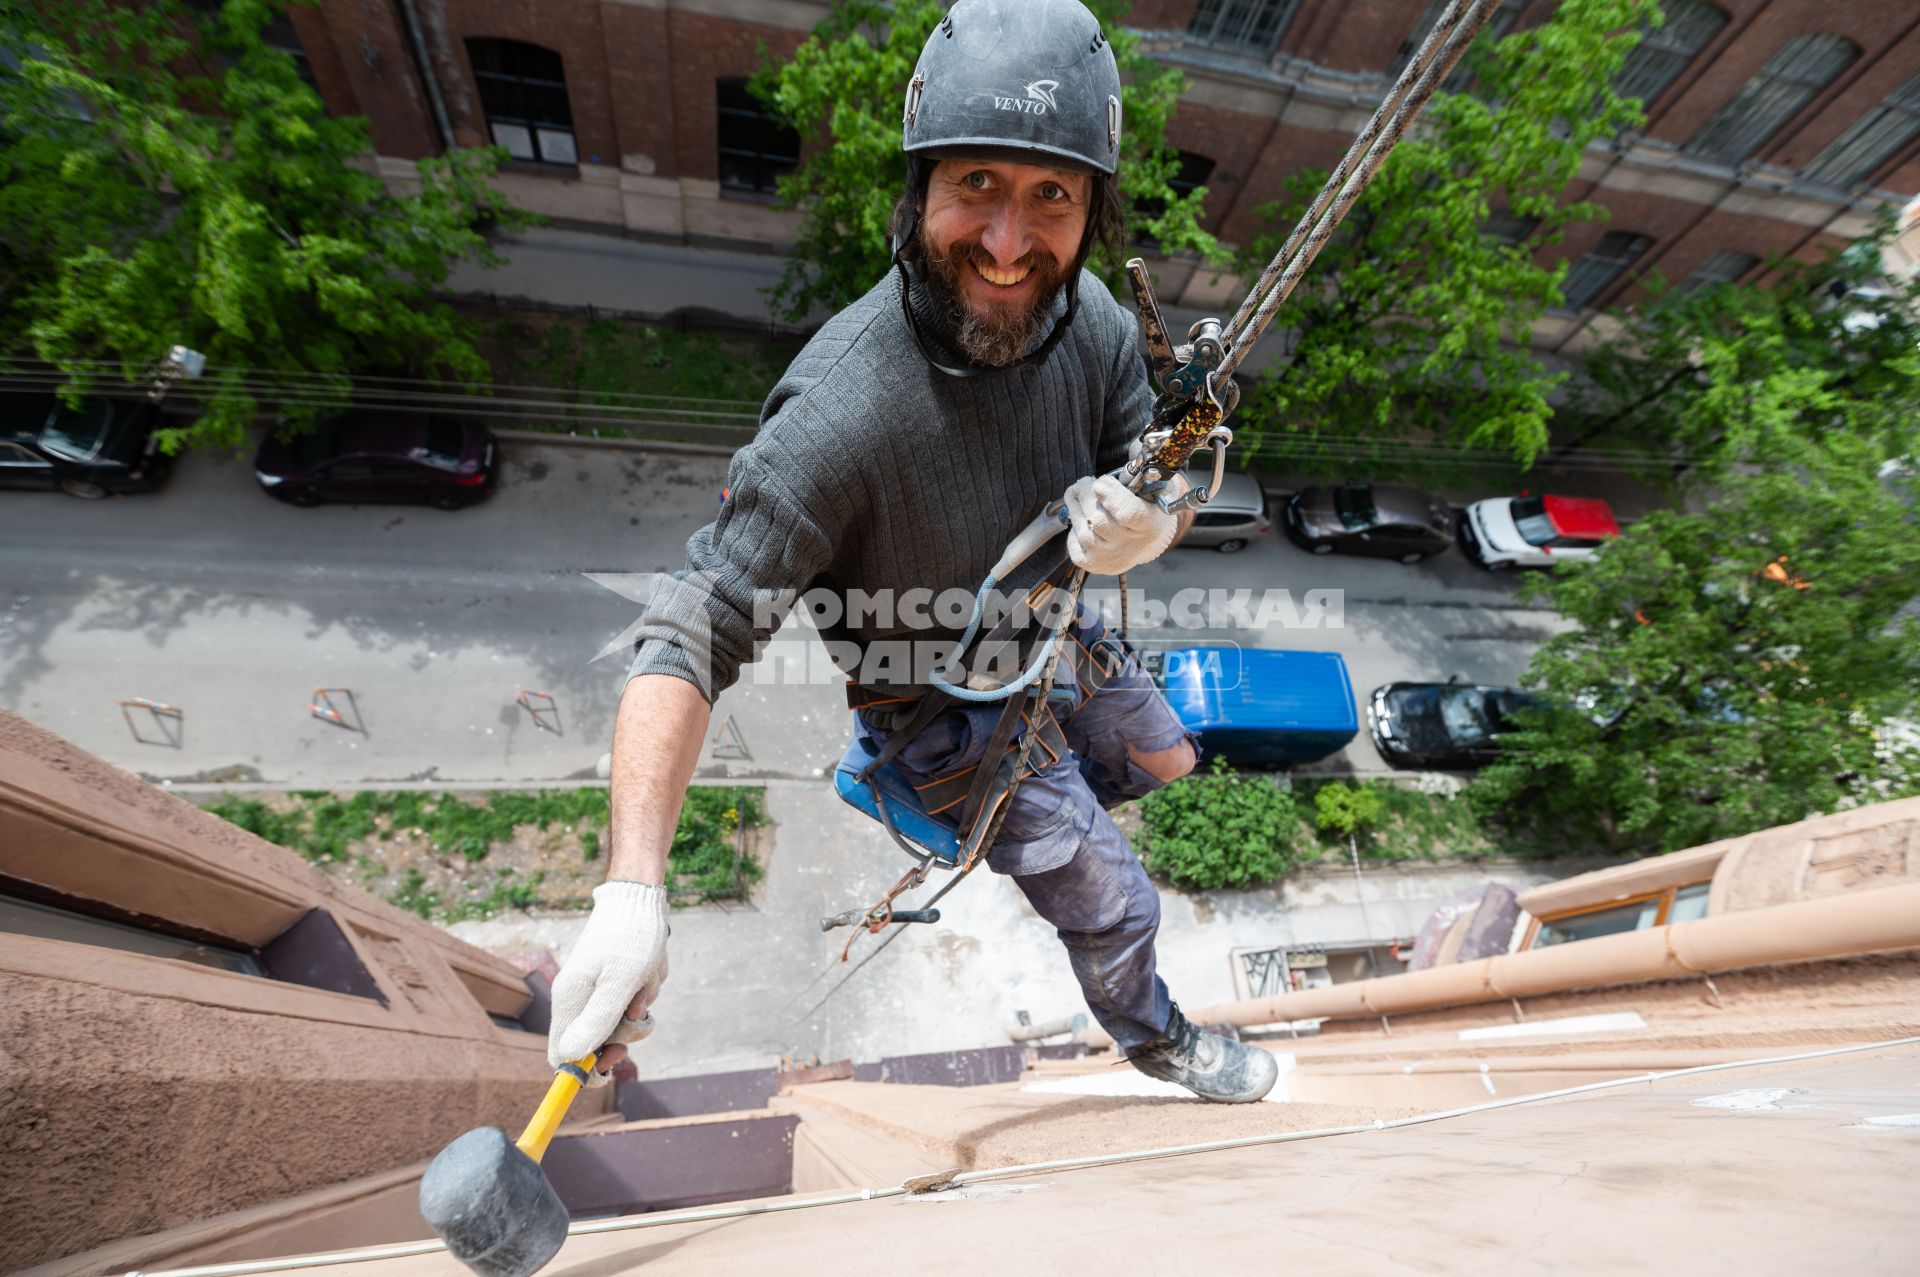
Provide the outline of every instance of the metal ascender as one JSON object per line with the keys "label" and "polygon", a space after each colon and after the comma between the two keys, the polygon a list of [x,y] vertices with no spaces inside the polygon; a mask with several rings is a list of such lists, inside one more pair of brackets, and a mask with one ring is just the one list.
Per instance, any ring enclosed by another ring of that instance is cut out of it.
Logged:
{"label": "metal ascender", "polygon": [[[1219,491],[1226,472],[1226,453],[1234,435],[1222,422],[1238,405],[1239,390],[1230,373],[1219,372],[1229,349],[1221,320],[1209,316],[1191,326],[1188,342],[1175,346],[1171,342],[1143,259],[1133,258],[1124,266],[1148,344],[1150,369],[1159,393],[1153,406],[1150,425],[1133,447],[1126,470],[1129,486],[1144,496],[1153,496],[1167,513],[1203,505]],[[1194,486],[1174,497],[1166,494],[1168,482],[1201,448],[1212,448],[1212,477],[1205,487]]]}

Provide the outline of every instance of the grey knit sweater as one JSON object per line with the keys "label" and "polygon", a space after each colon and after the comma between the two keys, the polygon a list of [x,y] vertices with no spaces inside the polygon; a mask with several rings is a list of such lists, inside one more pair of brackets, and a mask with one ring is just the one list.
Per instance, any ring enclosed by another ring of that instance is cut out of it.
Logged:
{"label": "grey knit sweater", "polygon": [[[1132,317],[1091,274],[1082,273],[1075,318],[1060,344],[1041,362],[959,379],[928,366],[902,313],[899,273],[893,270],[862,298],[829,320],[794,360],[764,405],[758,435],[731,461],[728,497],[715,520],[690,537],[687,569],[659,582],[645,613],[630,674],[664,673],[686,678],[713,699],[756,657],[774,627],[767,601],[778,592],[845,591],[974,590],[1013,537],[1077,478],[1114,469],[1145,424],[1152,399]],[[869,614],[820,626],[838,660],[878,639],[929,636],[897,614],[883,627]],[[940,323],[917,288],[910,293],[919,325],[946,364],[964,361],[939,339]],[[1038,576],[1032,564],[1006,584],[1018,588]]]}

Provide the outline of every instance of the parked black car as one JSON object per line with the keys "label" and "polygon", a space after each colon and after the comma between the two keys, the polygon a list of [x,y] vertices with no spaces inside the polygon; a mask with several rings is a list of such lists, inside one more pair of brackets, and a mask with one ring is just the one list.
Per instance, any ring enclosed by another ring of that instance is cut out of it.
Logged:
{"label": "parked black car", "polygon": [[457,509],[484,498],[496,487],[500,455],[494,435],[482,425],[442,415],[381,410],[356,410],[321,419],[311,431],[287,440],[272,436],[261,445],[255,461],[256,477],[266,492],[297,505],[310,506],[322,501],[425,503],[444,509]]}
{"label": "parked black car", "polygon": [[1403,485],[1350,482],[1334,487],[1309,486],[1288,499],[1284,523],[1292,541],[1313,553],[1325,554],[1337,551],[1415,563],[1446,550],[1454,541],[1454,520],[1449,506],[1438,497]]}
{"label": "parked black car", "polygon": [[1516,729],[1515,715],[1544,704],[1539,697],[1518,689],[1484,685],[1395,682],[1376,688],[1369,702],[1369,727],[1376,749],[1386,761],[1397,766],[1448,768],[1473,767],[1492,761],[1498,752],[1499,738]]}
{"label": "parked black car", "polygon": [[83,499],[97,499],[115,493],[144,491],[154,489],[171,469],[171,458],[158,450],[155,432],[164,422],[159,407],[144,399],[121,400],[89,395],[82,399],[78,408],[69,408],[51,391],[0,391],[0,488],[58,489]]}

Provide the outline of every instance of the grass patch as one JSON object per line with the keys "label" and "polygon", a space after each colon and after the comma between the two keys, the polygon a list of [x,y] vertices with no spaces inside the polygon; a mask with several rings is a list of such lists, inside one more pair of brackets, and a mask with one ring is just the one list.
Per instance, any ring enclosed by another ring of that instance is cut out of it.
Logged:
{"label": "grass patch", "polygon": [[[500,791],[475,797],[418,791],[299,791],[265,800],[224,795],[207,810],[431,921],[449,922],[488,917],[511,909],[584,907],[605,871],[597,862],[605,845],[609,815],[607,791],[598,787],[534,791]],[[669,889],[677,899],[742,899],[762,873],[759,862],[743,852],[743,832],[766,825],[761,791],[751,788],[698,786],[689,791],[669,857]]]}

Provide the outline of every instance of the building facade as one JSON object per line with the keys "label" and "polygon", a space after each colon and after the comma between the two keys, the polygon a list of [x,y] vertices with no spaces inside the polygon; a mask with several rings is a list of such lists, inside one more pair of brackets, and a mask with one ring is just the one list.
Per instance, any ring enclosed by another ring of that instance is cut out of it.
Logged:
{"label": "building facade", "polygon": [[[502,179],[515,200],[558,219],[651,237],[777,249],[791,240],[793,220],[770,206],[774,178],[797,163],[803,141],[763,112],[744,87],[763,55],[788,55],[829,9],[821,0],[329,0],[291,15],[309,73],[334,113],[367,115],[384,173],[404,184],[414,162],[457,144],[498,143],[514,157]],[[1682,286],[1750,278],[1771,255],[1805,256],[1864,232],[1877,210],[1920,194],[1920,8],[1877,0],[1664,0],[1669,19],[1631,55],[1620,85],[1646,101],[1645,128],[1591,149],[1569,194],[1607,206],[1609,220],[1572,226],[1556,252],[1570,259],[1567,312],[1549,318],[1536,335],[1549,346],[1570,340],[1597,310],[1631,299],[1651,270]],[[1155,57],[1186,72],[1187,85],[1168,140],[1183,153],[1182,181],[1207,186],[1206,225],[1230,243],[1246,238],[1292,172],[1335,163],[1444,5],[1444,0],[1138,0],[1128,18]],[[1162,261],[1162,290],[1185,305],[1212,306],[1236,294],[1237,282]],[[1505,0],[1492,25],[1503,33],[1545,21],[1557,0]]]}

